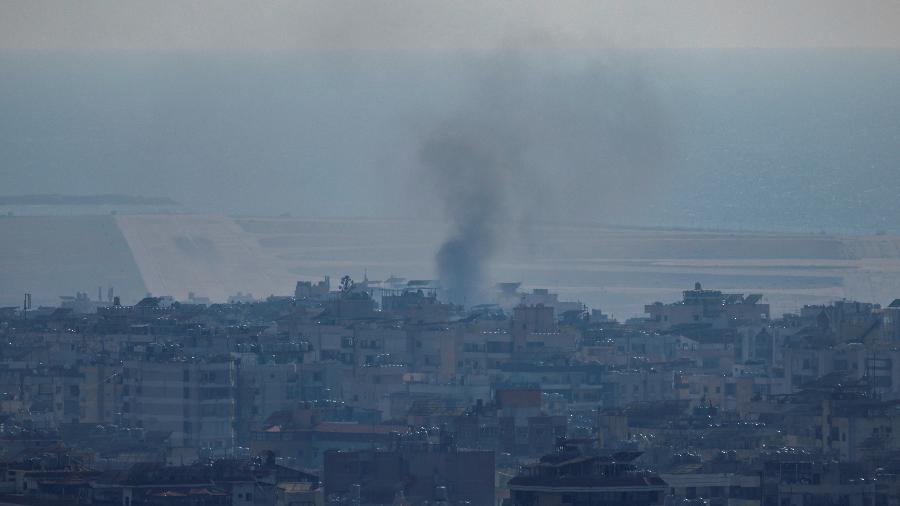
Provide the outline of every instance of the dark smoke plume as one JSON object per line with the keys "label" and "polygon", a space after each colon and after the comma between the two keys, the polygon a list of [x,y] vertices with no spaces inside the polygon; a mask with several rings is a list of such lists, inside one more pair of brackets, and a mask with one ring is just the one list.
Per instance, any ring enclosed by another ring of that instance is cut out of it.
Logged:
{"label": "dark smoke plume", "polygon": [[621,56],[605,62],[578,65],[506,55],[477,64],[473,90],[466,104],[430,131],[420,146],[419,161],[432,182],[452,227],[450,234],[436,254],[437,272],[451,302],[470,304],[484,302],[483,288],[490,282],[489,264],[507,237],[506,232],[512,228],[527,234],[536,222],[573,221],[606,222],[613,213],[639,213],[635,199],[652,200],[652,188],[667,144],[663,116],[652,93],[628,57]]}
{"label": "dark smoke plume", "polygon": [[471,303],[477,299],[487,261],[493,256],[500,238],[499,222],[507,218],[506,190],[509,185],[508,179],[514,168],[512,163],[514,153],[500,144],[503,132],[490,133],[473,124],[449,124],[437,130],[422,148],[420,155],[423,164],[428,167],[436,178],[436,184],[447,214],[454,221],[451,236],[443,243],[436,257],[439,277],[451,301],[459,303]]}

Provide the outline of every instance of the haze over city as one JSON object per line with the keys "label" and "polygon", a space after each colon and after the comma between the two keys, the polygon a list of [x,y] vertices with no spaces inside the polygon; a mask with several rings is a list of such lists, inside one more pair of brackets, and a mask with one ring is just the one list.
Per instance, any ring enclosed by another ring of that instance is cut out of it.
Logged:
{"label": "haze over city", "polygon": [[785,506],[900,504],[900,59],[900,4],[892,1],[436,1],[10,1],[0,8],[0,504],[192,505],[385,504]]}

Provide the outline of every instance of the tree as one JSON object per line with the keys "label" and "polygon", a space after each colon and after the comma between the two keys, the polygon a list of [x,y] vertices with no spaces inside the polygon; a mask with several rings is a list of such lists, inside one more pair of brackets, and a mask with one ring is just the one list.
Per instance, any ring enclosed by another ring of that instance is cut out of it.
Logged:
{"label": "tree", "polygon": [[350,293],[354,286],[354,282],[349,275],[345,275],[341,278],[340,285],[340,292],[345,295]]}

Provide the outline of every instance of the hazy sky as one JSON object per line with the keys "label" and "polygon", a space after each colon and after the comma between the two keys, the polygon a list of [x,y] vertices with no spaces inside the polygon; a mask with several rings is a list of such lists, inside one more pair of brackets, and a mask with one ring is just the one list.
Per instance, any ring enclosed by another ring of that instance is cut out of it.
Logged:
{"label": "hazy sky", "polygon": [[[117,193],[174,198],[188,211],[315,216],[417,216],[439,214],[417,157],[425,134],[451,119],[488,112],[528,141],[527,163],[538,178],[514,178],[522,188],[540,188],[540,203],[528,192],[511,195],[508,206],[528,208],[538,218],[708,227],[821,230],[896,229],[900,175],[900,1],[791,0],[776,1],[418,1],[396,0],[256,2],[231,0],[138,2],[85,0],[68,2],[0,1],[0,194],[66,193],[81,194]],[[637,171],[612,148],[636,145],[635,152],[658,154],[651,171]]]}
{"label": "hazy sky", "polygon": [[256,1],[221,0],[207,1],[122,1],[84,0],[78,1],[6,0],[0,3],[0,49],[78,50],[169,50],[298,49],[490,49],[510,43],[588,48],[597,47],[900,47],[900,2],[893,0],[758,0],[754,1],[714,0],[639,0],[617,1],[562,0],[546,1],[516,0],[446,1],[376,0]]}

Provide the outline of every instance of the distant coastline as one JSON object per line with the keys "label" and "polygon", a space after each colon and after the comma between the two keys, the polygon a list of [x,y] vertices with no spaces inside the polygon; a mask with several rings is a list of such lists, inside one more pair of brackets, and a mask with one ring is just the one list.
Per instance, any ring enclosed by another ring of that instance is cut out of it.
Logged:
{"label": "distant coastline", "polygon": [[83,205],[87,206],[94,205],[123,205],[146,206],[168,206],[177,205],[179,203],[167,197],[151,197],[117,194],[75,195],[51,194],[33,194],[27,195],[0,196],[0,206],[23,205],[71,205],[78,206]]}

